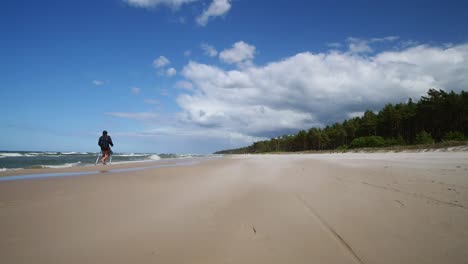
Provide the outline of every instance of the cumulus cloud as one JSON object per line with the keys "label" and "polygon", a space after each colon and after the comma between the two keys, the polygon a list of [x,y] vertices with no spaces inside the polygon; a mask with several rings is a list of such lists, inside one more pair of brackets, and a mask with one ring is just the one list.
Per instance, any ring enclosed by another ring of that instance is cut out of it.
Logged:
{"label": "cumulus cloud", "polygon": [[[340,51],[336,50],[320,53],[304,52],[262,65],[254,65],[228,70],[218,66],[191,61],[178,73],[185,78],[175,83],[175,87],[183,89],[177,99],[177,103],[182,110],[169,120],[164,121],[153,112],[139,113],[116,112],[106,114],[115,117],[142,120],[150,127],[155,124],[157,128],[144,131],[134,131],[135,135],[151,137],[153,141],[162,138],[169,140],[177,135],[187,141],[180,145],[181,150],[196,149],[193,142],[210,142],[213,150],[243,146],[255,141],[286,134],[294,133],[301,129],[322,126],[348,118],[362,115],[365,110],[378,110],[389,102],[405,102],[409,97],[416,100],[430,88],[459,91],[468,87],[468,43],[445,46],[424,45],[412,43],[412,46],[398,49],[394,44],[391,50],[375,52],[351,52],[347,49]],[[224,56],[225,61],[234,64],[254,60],[254,50],[251,56]],[[385,37],[366,40],[367,44],[396,41],[398,39]],[[208,144],[199,144],[199,148]]]}
{"label": "cumulus cloud", "polygon": [[351,37],[347,38],[349,52],[357,54],[360,53],[370,53],[374,51],[371,45],[377,43],[392,42],[397,40],[400,38],[397,36],[389,36],[380,38],[363,39]]}
{"label": "cumulus cloud", "polygon": [[189,90],[192,90],[193,88],[193,84],[191,82],[185,81],[178,81],[175,86],[178,88]]}
{"label": "cumulus cloud", "polygon": [[416,41],[412,40],[404,40],[406,41],[402,41],[398,44],[400,47],[401,48],[405,48],[412,47],[420,45],[420,43]]}
{"label": "cumulus cloud", "polygon": [[219,53],[219,56],[220,60],[226,63],[231,64],[237,64],[240,66],[245,64],[250,65],[255,55],[255,53],[256,47],[252,45],[246,43],[242,41],[240,41],[233,44],[232,48],[223,50],[223,51]]}
{"label": "cumulus cloud", "polygon": [[225,14],[230,10],[231,6],[230,0],[213,0],[209,7],[199,16],[198,16],[196,20],[198,24],[205,27],[209,20],[215,17],[224,15]]}
{"label": "cumulus cloud", "polygon": [[373,50],[370,46],[368,41],[366,40],[359,39],[355,38],[348,38],[348,48],[351,53],[369,53],[373,51]]}
{"label": "cumulus cloud", "polygon": [[177,72],[175,68],[168,68],[166,72],[168,76],[172,76],[176,75]]}
{"label": "cumulus cloud", "polygon": [[199,0],[122,0],[126,3],[131,6],[142,8],[154,8],[160,6],[167,6],[176,9],[180,7],[181,5],[197,1]]}
{"label": "cumulus cloud", "polygon": [[214,57],[218,55],[218,51],[212,46],[208,44],[204,43],[201,44],[201,49],[203,50],[205,55],[212,57]]}
{"label": "cumulus cloud", "polygon": [[92,83],[97,86],[100,86],[105,84],[105,82],[100,80],[93,80]]}
{"label": "cumulus cloud", "polygon": [[[267,137],[328,124],[358,115],[367,109],[378,110],[387,102],[398,102],[405,101],[409,98],[417,99],[426,93],[429,88],[438,88],[457,91],[468,86],[468,43],[449,47],[439,47],[422,45],[401,50],[380,52],[371,56],[360,52],[356,53],[333,51],[322,53],[303,52],[266,65],[227,70],[214,66],[191,61],[183,68],[182,75],[194,86],[190,94],[184,94],[178,97],[177,102],[183,110],[178,117],[181,122],[210,130],[231,131],[253,137]],[[225,60],[234,63],[239,61],[237,56],[226,56]],[[253,56],[242,57],[250,60]]]}
{"label": "cumulus cloud", "polygon": [[[203,10],[202,14],[196,17],[196,22],[202,26],[206,26],[208,22],[212,19],[216,17],[225,15],[231,8],[231,0],[213,0],[210,4],[207,9]],[[181,6],[195,2],[200,1],[201,0],[121,0],[130,6],[141,8],[152,9],[156,8],[160,6],[165,6],[171,8],[175,10],[179,9]],[[173,21],[171,22],[182,23],[182,25],[186,21],[184,17],[180,17],[171,20]]]}
{"label": "cumulus cloud", "polygon": [[165,57],[166,56],[160,56],[160,57],[154,60],[153,62],[153,66],[156,68],[161,68],[169,64],[170,64],[170,60]]}

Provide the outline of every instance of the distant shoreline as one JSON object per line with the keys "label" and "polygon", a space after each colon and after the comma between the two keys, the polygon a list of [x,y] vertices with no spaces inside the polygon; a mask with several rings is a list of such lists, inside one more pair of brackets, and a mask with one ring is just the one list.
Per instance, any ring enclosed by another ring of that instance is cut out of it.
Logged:
{"label": "distant shoreline", "polygon": [[344,149],[324,150],[314,150],[290,152],[281,151],[275,152],[268,152],[246,153],[222,153],[222,155],[231,155],[254,154],[295,154],[306,153],[319,154],[342,153],[371,153],[394,152],[408,152],[412,153],[438,151],[436,152],[440,152],[468,151],[468,142],[455,142],[442,142],[433,144],[415,145],[406,145],[385,147],[363,148]]}

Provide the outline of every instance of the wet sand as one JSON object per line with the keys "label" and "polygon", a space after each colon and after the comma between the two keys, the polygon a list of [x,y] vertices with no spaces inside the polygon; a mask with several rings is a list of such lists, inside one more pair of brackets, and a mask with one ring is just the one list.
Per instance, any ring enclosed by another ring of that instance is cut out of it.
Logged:
{"label": "wet sand", "polygon": [[[429,152],[421,153],[245,155],[206,160],[182,166],[156,166],[164,163],[127,164],[46,171],[39,170],[33,173],[62,173],[89,171],[86,175],[71,177],[55,177],[0,181],[0,263],[466,263],[468,254],[468,152]],[[8,172],[16,175],[33,174],[31,170]]]}

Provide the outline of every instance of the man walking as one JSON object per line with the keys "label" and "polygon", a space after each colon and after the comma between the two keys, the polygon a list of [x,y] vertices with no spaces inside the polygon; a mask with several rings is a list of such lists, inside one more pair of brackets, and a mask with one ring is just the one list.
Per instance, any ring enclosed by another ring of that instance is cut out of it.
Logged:
{"label": "man walking", "polygon": [[101,147],[102,157],[101,162],[102,160],[103,165],[106,165],[106,160],[109,156],[111,152],[110,146],[114,147],[113,146],[113,143],[111,138],[106,130],[105,129],[102,133],[102,135],[99,139],[98,141],[98,145]]}

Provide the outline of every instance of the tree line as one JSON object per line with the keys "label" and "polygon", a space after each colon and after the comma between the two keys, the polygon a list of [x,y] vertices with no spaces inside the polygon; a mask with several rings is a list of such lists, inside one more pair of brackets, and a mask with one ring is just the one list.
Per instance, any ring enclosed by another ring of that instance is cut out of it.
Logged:
{"label": "tree line", "polygon": [[459,93],[449,92],[442,90],[430,89],[426,96],[422,96],[419,101],[415,103],[410,99],[405,103],[392,104],[388,103],[378,113],[368,110],[360,117],[356,117],[321,128],[311,128],[307,130],[300,130],[297,134],[280,136],[269,140],[256,142],[249,146],[236,149],[218,151],[217,154],[233,154],[275,152],[286,152],[316,150],[325,150],[370,147],[382,147],[398,145],[429,144],[446,140],[463,141],[468,139],[468,93],[463,91]]}

